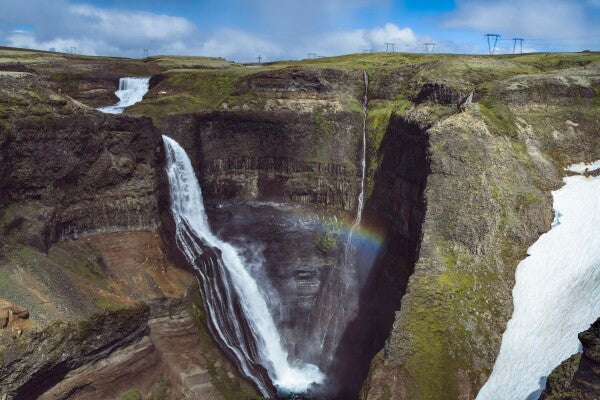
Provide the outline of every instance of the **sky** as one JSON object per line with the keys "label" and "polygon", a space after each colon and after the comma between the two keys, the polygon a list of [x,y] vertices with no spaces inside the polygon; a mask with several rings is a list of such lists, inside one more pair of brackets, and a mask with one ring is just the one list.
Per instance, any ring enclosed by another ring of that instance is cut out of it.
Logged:
{"label": "sky", "polygon": [[67,52],[73,48],[78,54],[143,57],[143,49],[148,49],[150,55],[166,54],[216,56],[235,61],[253,61],[260,55],[263,61],[306,58],[308,53],[326,56],[361,52],[366,50],[383,51],[386,43],[395,43],[395,51],[426,52],[425,43],[436,43],[435,52],[487,54],[488,48],[484,33],[501,34],[495,53],[513,53],[513,37],[523,38],[523,52],[600,50],[600,0],[303,0],[82,0],[0,0],[0,45]]}

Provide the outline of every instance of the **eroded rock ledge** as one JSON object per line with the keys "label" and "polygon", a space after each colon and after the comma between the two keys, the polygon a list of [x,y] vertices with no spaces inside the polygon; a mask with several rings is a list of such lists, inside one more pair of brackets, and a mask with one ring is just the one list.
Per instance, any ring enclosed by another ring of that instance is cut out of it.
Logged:
{"label": "eroded rock ledge", "polygon": [[577,353],[561,363],[558,367],[554,369],[547,379],[546,386],[539,400],[592,400],[600,398],[600,319],[598,319],[589,329],[579,334],[579,339],[583,347],[583,353]]}

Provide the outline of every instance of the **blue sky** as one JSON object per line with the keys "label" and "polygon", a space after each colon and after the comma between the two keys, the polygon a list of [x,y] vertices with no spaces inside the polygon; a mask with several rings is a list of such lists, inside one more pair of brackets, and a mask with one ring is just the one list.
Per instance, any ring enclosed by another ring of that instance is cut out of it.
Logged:
{"label": "blue sky", "polygon": [[310,52],[325,56],[357,52],[367,49],[382,51],[385,42],[396,43],[396,50],[423,53],[426,41],[438,43],[436,51],[458,53],[484,53],[488,50],[483,33],[502,34],[497,53],[512,52],[512,37],[524,37],[524,51],[579,51],[585,49],[600,50],[600,0],[433,0],[429,1],[355,0],[205,0],[194,1],[174,0],[88,0],[0,0],[0,45],[65,51],[74,46],[81,54],[140,57],[144,48],[150,49],[150,54],[181,54],[218,56],[237,61],[250,61],[260,54],[264,60],[303,58]]}

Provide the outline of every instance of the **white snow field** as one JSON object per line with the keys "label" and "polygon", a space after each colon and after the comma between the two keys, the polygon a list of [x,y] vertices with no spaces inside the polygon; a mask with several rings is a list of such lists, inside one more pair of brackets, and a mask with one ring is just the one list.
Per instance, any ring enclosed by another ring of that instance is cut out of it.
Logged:
{"label": "white snow field", "polygon": [[[555,213],[560,220],[555,220],[552,229],[541,236],[528,250],[529,256],[518,265],[516,272],[516,283],[513,290],[514,310],[503,337],[500,351],[489,379],[478,395],[477,400],[537,400],[551,371],[564,360],[579,350],[578,333],[588,328],[600,315],[600,177],[586,177],[578,175],[564,178],[565,185],[553,193]],[[576,164],[569,167],[568,171],[581,173],[600,168],[600,160],[590,164]]]}

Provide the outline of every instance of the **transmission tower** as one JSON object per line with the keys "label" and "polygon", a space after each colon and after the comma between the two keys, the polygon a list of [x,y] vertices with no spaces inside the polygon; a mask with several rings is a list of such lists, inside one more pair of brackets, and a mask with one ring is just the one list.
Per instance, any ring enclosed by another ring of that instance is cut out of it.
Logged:
{"label": "transmission tower", "polygon": [[149,49],[143,49],[143,58],[148,58],[149,54]]}
{"label": "transmission tower", "polygon": [[261,63],[262,57],[261,55],[258,55],[257,58],[258,63],[260,64]]}
{"label": "transmission tower", "polygon": [[76,54],[76,47],[70,47],[70,53],[72,54]]}
{"label": "transmission tower", "polygon": [[513,54],[515,54],[516,50],[517,42],[519,42],[520,48],[520,54],[524,53],[523,52],[523,43],[524,39],[522,38],[513,38]]}
{"label": "transmission tower", "polygon": [[374,52],[372,49],[363,49],[363,53],[368,53],[370,54]]}
{"label": "transmission tower", "polygon": [[396,43],[391,43],[387,42],[385,43],[384,43],[386,47],[386,52],[390,52],[389,51],[390,46],[392,48],[392,52],[395,52],[395,47]]}
{"label": "transmission tower", "polygon": [[428,53],[433,53],[435,48],[437,45],[437,43],[433,43],[431,42],[429,43],[425,43],[426,51]]}
{"label": "transmission tower", "polygon": [[307,53],[308,59],[313,59],[317,58],[317,54],[315,53]]}
{"label": "transmission tower", "polygon": [[490,55],[494,55],[497,43],[498,39],[499,41],[500,35],[498,34],[488,34],[490,33],[483,35],[485,36],[487,40],[489,53]]}

